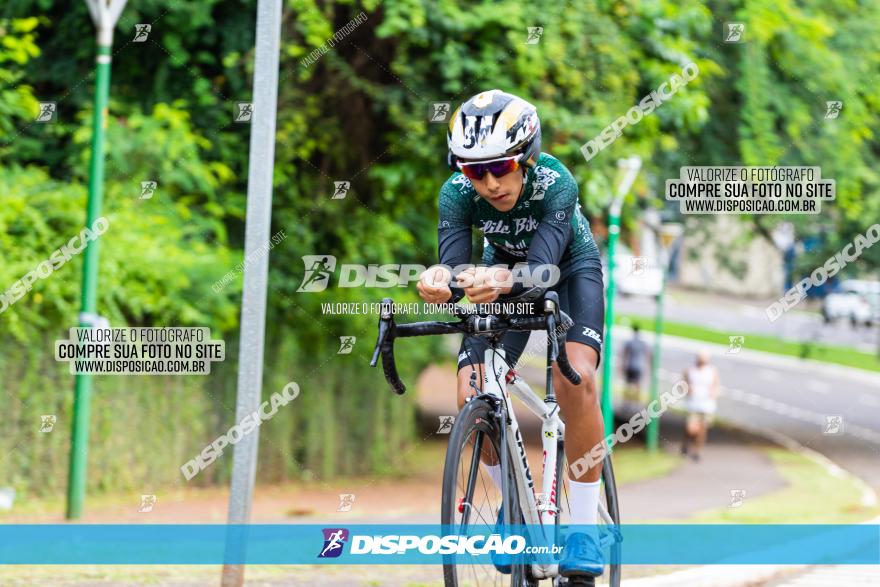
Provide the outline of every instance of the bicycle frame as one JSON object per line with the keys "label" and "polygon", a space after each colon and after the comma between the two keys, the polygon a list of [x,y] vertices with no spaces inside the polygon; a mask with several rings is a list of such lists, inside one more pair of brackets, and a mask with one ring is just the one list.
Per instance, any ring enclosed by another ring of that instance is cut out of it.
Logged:
{"label": "bicycle frame", "polygon": [[[508,452],[519,457],[512,459],[517,480],[518,499],[528,531],[541,526],[544,534],[543,539],[549,541],[555,531],[555,524],[559,509],[556,504],[558,482],[556,478],[558,441],[563,438],[565,426],[559,417],[559,410],[552,389],[545,400],[541,400],[522,378],[516,375],[506,389],[501,382],[505,381],[507,366],[504,356],[504,350],[490,347],[485,352],[483,391],[504,402],[508,416],[508,421],[502,431],[502,437]],[[513,408],[512,396],[517,398],[542,421],[541,438],[543,450],[542,493],[545,499],[539,502],[534,491],[534,483],[529,466],[521,433]],[[558,573],[558,564],[532,564],[532,574],[536,579],[554,578]],[[490,368],[494,374],[489,375]],[[538,537],[532,536],[533,541]]]}
{"label": "bicycle frame", "polygon": [[[502,439],[508,453],[520,457],[512,459],[517,480],[518,498],[527,531],[533,532],[533,528],[542,528],[544,540],[549,542],[555,532],[556,517],[559,513],[557,502],[560,480],[556,479],[557,459],[566,457],[557,453],[558,441],[564,439],[565,423],[560,419],[558,405],[551,387],[545,399],[540,399],[525,381],[517,374],[505,387],[507,365],[504,350],[490,347],[484,353],[484,372],[483,391],[504,402],[509,420],[502,430]],[[542,420],[541,435],[543,455],[541,493],[545,500],[537,499],[521,433],[513,408],[512,397],[517,398],[534,414]],[[558,564],[531,564],[533,577],[539,580],[558,576]],[[609,525],[615,524],[605,506],[599,502],[599,514],[600,520]],[[609,537],[599,541],[604,548],[613,538]],[[535,544],[538,537],[530,536]],[[489,369],[494,373],[490,378]]]}
{"label": "bicycle frame", "polygon": [[[557,477],[559,462],[558,447],[564,436],[565,427],[560,417],[553,386],[553,364],[571,382],[578,384],[582,379],[566,357],[564,338],[561,342],[558,337],[572,325],[570,318],[560,308],[557,292],[542,291],[544,315],[513,319],[503,316],[470,314],[462,310],[454,313],[462,319],[459,323],[441,322],[426,322],[396,325],[393,316],[393,301],[389,298],[383,298],[379,324],[379,333],[370,364],[374,368],[381,357],[384,375],[392,390],[399,395],[407,391],[397,372],[393,351],[395,338],[445,334],[485,335],[492,341],[484,355],[484,381],[478,395],[488,395],[498,410],[504,402],[506,419],[501,425],[501,470],[503,479],[509,479],[511,464],[517,484],[517,496],[503,495],[503,499],[517,499],[532,544],[551,542],[551,531],[556,536],[559,511],[557,504],[562,485]],[[515,374],[508,383],[504,349],[498,347],[502,335],[509,330],[528,331],[546,330],[548,336],[546,373],[547,391],[545,398],[541,400],[522,379]],[[517,397],[533,413],[541,419],[543,458],[542,492],[536,495],[523,440],[513,407],[512,397]],[[557,577],[559,564],[531,564],[531,575],[537,580]],[[608,478],[613,485],[613,474],[610,461],[605,461],[602,473],[606,483],[606,499],[616,508],[616,493],[608,494]],[[619,533],[612,528],[604,537],[600,536],[600,547],[605,547],[621,540]],[[605,505],[600,502],[598,508],[601,521],[613,527],[615,523]],[[519,299],[533,301],[531,290],[521,295]],[[473,477],[478,460],[473,460],[470,476]],[[506,458],[515,454],[520,458]]]}

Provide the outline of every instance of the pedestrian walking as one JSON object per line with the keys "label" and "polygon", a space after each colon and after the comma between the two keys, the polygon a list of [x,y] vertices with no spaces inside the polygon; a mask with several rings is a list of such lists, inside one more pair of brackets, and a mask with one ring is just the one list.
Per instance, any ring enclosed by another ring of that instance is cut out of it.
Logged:
{"label": "pedestrian walking", "polygon": [[718,372],[716,367],[710,363],[710,355],[708,351],[702,349],[697,355],[695,364],[684,371],[684,379],[688,386],[688,394],[686,400],[686,407],[688,414],[685,424],[684,437],[681,449],[682,455],[689,455],[693,461],[700,461],[701,453],[707,439],[708,430],[711,425],[717,410],[717,401],[720,391],[720,381]]}

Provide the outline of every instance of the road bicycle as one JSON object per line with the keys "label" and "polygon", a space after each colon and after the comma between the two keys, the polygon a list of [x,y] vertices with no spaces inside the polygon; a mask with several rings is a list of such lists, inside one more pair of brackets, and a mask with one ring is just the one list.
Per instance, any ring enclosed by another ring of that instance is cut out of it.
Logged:
{"label": "road bicycle", "polygon": [[[380,356],[386,379],[395,393],[403,394],[406,388],[397,372],[394,356],[394,339],[442,334],[460,334],[483,337],[489,344],[484,356],[484,374],[481,387],[476,384],[476,369],[470,377],[474,392],[455,419],[450,435],[444,467],[441,514],[441,524],[465,534],[471,525],[521,528],[532,534],[530,544],[547,543],[564,544],[565,524],[569,516],[568,476],[564,447],[565,424],[560,418],[552,380],[552,366],[555,362],[565,377],[577,385],[581,377],[568,362],[563,335],[573,322],[559,307],[558,293],[529,290],[501,305],[522,307],[518,302],[527,302],[540,311],[529,315],[508,315],[483,311],[486,305],[477,305],[474,312],[456,304],[452,306],[458,322],[435,321],[395,324],[392,299],[383,299],[380,308],[379,335],[370,365],[375,367]],[[521,556],[488,565],[456,564],[456,555],[444,556],[443,574],[446,587],[456,587],[504,584],[509,577],[510,587],[535,587],[544,579],[551,579],[554,587],[594,585],[594,578],[562,578],[558,574],[559,553],[549,563],[546,558],[534,563]],[[506,362],[500,340],[507,331],[547,330],[546,394],[542,401]],[[619,587],[621,578],[620,558],[622,538],[619,531],[619,506],[610,455],[606,455],[602,467],[602,490],[599,507],[600,545],[609,556],[600,582]],[[536,493],[519,425],[513,408],[512,397],[516,397],[541,420],[543,458],[541,492]],[[491,479],[481,463],[501,464],[501,489]]]}

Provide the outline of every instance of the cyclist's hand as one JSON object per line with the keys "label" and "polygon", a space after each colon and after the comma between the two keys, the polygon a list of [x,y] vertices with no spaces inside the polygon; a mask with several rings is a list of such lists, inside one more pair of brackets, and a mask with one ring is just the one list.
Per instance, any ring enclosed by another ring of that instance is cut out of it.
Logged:
{"label": "cyclist's hand", "polygon": [[451,273],[446,267],[432,267],[422,273],[417,286],[418,293],[423,300],[429,303],[446,303],[451,299],[452,293],[448,285],[451,278]]}
{"label": "cyclist's hand", "polygon": [[461,272],[458,276],[458,285],[462,287],[470,302],[475,303],[489,303],[495,301],[501,293],[510,293],[512,286],[512,275],[510,271],[504,268],[494,267],[473,267]]}

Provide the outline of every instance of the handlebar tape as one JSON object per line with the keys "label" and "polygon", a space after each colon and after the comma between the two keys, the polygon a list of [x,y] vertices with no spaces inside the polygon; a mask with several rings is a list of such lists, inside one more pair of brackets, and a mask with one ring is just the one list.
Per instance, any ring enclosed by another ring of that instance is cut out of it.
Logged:
{"label": "handlebar tape", "polygon": [[401,395],[405,393],[406,387],[398,375],[393,352],[393,343],[383,343],[381,352],[383,371],[386,379],[392,389],[396,394]]}
{"label": "handlebar tape", "polygon": [[573,322],[569,316],[560,310],[560,327],[557,331],[555,318],[552,314],[548,316],[548,336],[550,337],[554,352],[556,356],[556,361],[561,373],[571,382],[576,385],[580,384],[581,380],[580,374],[573,368],[568,359],[565,346],[565,340],[563,339],[560,345],[557,334],[558,331],[565,332],[572,326]]}
{"label": "handlebar tape", "polygon": [[581,375],[572,367],[567,358],[564,350],[560,352],[560,356],[557,362],[562,373],[566,378],[574,384],[577,385],[581,383]]}

